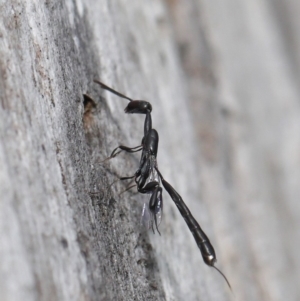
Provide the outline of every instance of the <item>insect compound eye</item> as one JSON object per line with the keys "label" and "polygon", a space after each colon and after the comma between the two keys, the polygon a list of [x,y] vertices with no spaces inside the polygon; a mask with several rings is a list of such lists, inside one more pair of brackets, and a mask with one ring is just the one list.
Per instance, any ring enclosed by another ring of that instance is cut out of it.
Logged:
{"label": "insect compound eye", "polygon": [[150,103],[146,101],[140,100],[138,104],[139,108],[138,107],[139,113],[148,114],[146,113],[151,113],[152,109],[152,107]]}
{"label": "insect compound eye", "polygon": [[149,102],[145,102],[147,103],[147,108],[146,108],[148,112],[152,112],[152,106]]}

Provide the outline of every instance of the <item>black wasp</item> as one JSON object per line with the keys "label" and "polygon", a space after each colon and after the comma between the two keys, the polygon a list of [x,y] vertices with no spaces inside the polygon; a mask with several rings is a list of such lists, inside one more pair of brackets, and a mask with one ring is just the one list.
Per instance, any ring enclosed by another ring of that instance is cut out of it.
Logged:
{"label": "black wasp", "polygon": [[209,239],[193,216],[181,197],[177,192],[164,178],[158,168],[157,163],[157,157],[159,138],[158,132],[152,128],[152,120],[151,115],[152,107],[149,102],[142,100],[134,100],[102,83],[97,80],[93,81],[98,84],[104,89],[122,98],[129,100],[128,104],[124,111],[130,114],[145,114],[144,131],[144,135],[142,139],[141,144],[135,147],[129,147],[121,145],[115,148],[107,159],[113,158],[123,151],[131,153],[142,151],[139,167],[133,176],[129,177],[121,177],[120,180],[135,179],[135,185],[129,187],[127,190],[135,186],[137,186],[137,191],[143,194],[151,194],[148,209],[150,213],[151,225],[154,232],[154,226],[159,233],[158,226],[161,216],[163,205],[161,181],[163,186],[169,194],[180,212],[191,232],[199,248],[205,263],[214,268],[224,277],[230,289],[230,284],[225,275],[215,266],[216,261],[216,256],[215,251]]}

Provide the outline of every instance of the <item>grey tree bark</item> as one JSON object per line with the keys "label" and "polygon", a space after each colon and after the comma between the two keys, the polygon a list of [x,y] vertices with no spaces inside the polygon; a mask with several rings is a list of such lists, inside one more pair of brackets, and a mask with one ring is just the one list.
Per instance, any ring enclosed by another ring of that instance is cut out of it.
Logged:
{"label": "grey tree bark", "polygon": [[[299,250],[300,232],[300,133],[299,83],[300,79],[299,3],[295,0],[289,0],[284,5],[279,1],[197,0],[175,1],[81,1],[0,1],[0,301],[35,300],[252,300],[299,300],[300,262]],[[164,191],[164,217],[160,227],[161,237],[140,229],[140,214],[146,198],[132,190],[119,195],[127,187],[123,182],[110,185],[118,176],[133,175],[139,163],[139,154],[122,154],[112,160],[100,164],[118,144],[138,146],[142,138],[144,115],[124,115],[125,101],[100,89],[92,80],[98,78],[132,98],[149,100],[153,107],[153,125],[160,134],[158,161],[160,171],[181,195],[210,238],[216,250],[219,268],[224,272],[232,284],[234,296],[220,275],[203,263],[201,255],[186,225],[169,196]],[[84,102],[83,93],[89,94],[96,102]]]}

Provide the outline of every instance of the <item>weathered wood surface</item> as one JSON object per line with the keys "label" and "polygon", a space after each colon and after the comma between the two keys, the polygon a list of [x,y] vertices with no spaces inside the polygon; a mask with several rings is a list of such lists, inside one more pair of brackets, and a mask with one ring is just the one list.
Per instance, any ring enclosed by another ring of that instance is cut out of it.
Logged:
{"label": "weathered wood surface", "polygon": [[[124,182],[108,187],[118,175],[132,175],[138,165],[138,155],[122,155],[104,164],[99,164],[119,142],[131,146],[139,145],[143,130],[143,116],[123,114],[126,101],[102,91],[91,80],[98,78],[134,98],[145,98],[153,104],[153,124],[160,134],[158,162],[161,172],[180,193],[211,239],[216,249],[219,266],[230,280],[237,300],[299,300],[300,296],[300,242],[300,108],[299,95],[300,69],[299,4],[294,0],[287,1],[284,6],[278,1],[199,0],[175,1],[28,1],[0,1],[0,296],[1,301],[28,300],[235,300],[222,278],[213,270],[205,266],[194,241],[178,211],[164,191],[164,218],[160,228],[162,237],[139,230],[140,214],[144,198],[133,192],[119,193],[125,189]],[[83,93],[87,93],[95,99],[97,105],[83,104]],[[98,195],[91,197],[89,191],[99,191]]]}

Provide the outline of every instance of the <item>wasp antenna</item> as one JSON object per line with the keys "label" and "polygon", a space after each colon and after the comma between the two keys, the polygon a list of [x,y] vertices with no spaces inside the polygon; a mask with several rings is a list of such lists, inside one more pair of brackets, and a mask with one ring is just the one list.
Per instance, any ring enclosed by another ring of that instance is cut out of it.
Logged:
{"label": "wasp antenna", "polygon": [[122,98],[126,99],[130,101],[134,101],[132,99],[121,93],[111,88],[98,80],[95,79],[94,82],[98,84],[104,89],[105,89],[118,96]]}
{"label": "wasp antenna", "polygon": [[214,268],[222,275],[226,282],[231,291],[231,293],[232,291],[233,293],[232,288],[228,280],[225,275],[220,271],[222,270],[219,270],[216,266],[212,265],[213,269]]}

